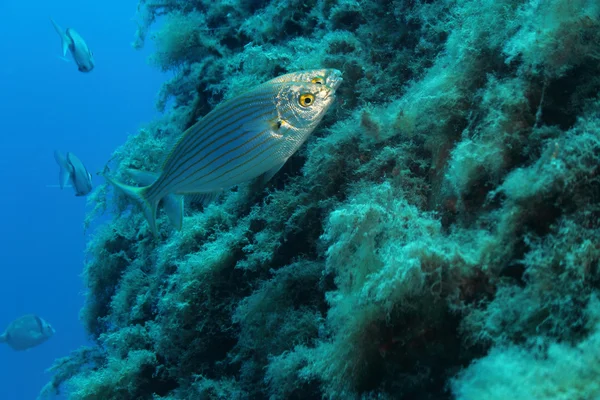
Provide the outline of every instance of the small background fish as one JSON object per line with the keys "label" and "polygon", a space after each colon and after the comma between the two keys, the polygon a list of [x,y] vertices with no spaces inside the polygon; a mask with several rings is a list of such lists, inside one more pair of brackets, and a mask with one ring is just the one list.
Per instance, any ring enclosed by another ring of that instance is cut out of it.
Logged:
{"label": "small background fish", "polygon": [[64,32],[62,29],[52,18],[50,18],[55,30],[61,38],[62,46],[62,60],[69,61],[65,57],[68,51],[70,51],[73,58],[77,65],[80,72],[89,72],[94,69],[95,63],[93,53],[88,47],[83,38],[72,28],[67,28]]}
{"label": "small background fish", "polygon": [[31,314],[27,314],[11,322],[4,333],[0,337],[0,343],[5,343],[13,349],[19,351],[26,350],[30,348],[35,347],[43,343],[53,336],[55,331],[51,325],[37,315]]}
{"label": "small background fish", "polygon": [[59,184],[62,189],[67,186],[69,180],[77,196],[84,196],[90,193],[92,189],[92,177],[91,175],[81,161],[73,154],[68,152],[64,155],[58,151],[54,151],[54,155],[55,159],[60,168],[59,175]]}

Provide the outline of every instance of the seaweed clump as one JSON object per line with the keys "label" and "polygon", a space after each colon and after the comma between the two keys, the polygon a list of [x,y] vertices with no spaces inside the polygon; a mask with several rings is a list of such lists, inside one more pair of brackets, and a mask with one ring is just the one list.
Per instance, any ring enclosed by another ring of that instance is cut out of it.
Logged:
{"label": "seaweed clump", "polygon": [[[81,318],[96,346],[92,358],[79,351],[58,362],[47,393],[64,387],[72,399],[296,398],[459,399],[502,398],[502,392],[525,398],[590,398],[599,396],[590,371],[598,354],[600,196],[600,5],[592,0],[374,1],[319,0],[307,1],[141,1],[137,46],[141,46],[149,31],[158,48],[150,62],[174,74],[163,86],[158,103],[165,115],[132,137],[112,157],[120,171],[128,167],[156,170],[168,144],[221,100],[283,72],[320,67],[341,69],[345,80],[338,97],[344,102],[329,112],[318,131],[265,188],[245,185],[229,192],[217,203],[203,208],[191,203],[183,232],[173,232],[164,219],[160,221],[161,239],[154,240],[137,210],[117,196],[108,206],[101,188],[92,200],[114,212],[113,221],[99,228],[89,244],[84,276],[88,291]],[[552,374],[552,364],[569,365],[569,374]],[[150,31],[157,17],[165,19],[159,30]]]}

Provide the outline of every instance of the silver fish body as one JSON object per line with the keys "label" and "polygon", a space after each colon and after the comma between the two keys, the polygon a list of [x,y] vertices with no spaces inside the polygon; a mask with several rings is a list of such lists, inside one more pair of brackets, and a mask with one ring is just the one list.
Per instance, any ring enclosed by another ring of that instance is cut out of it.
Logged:
{"label": "silver fish body", "polygon": [[33,314],[29,314],[18,318],[10,323],[5,332],[0,335],[0,343],[5,343],[15,350],[20,351],[35,347],[43,343],[53,336],[55,332],[51,325],[41,318]]}
{"label": "silver fish body", "polygon": [[59,173],[59,184],[62,190],[66,186],[69,180],[76,193],[76,196],[84,196],[90,193],[92,189],[92,177],[82,162],[74,154],[67,152],[66,156],[55,150],[54,155],[55,159],[60,168]]}
{"label": "silver fish body", "polygon": [[[264,83],[267,83],[303,82],[307,83],[324,84],[335,91],[339,87],[343,80],[340,71],[336,69],[313,69],[311,70],[304,70],[285,74],[272,79]],[[140,185],[150,185],[158,178],[159,174],[146,171],[127,169],[126,172],[130,179]],[[276,171],[272,171],[272,174],[267,174],[264,179],[263,183],[267,181]]]}
{"label": "silver fish body", "polygon": [[[156,209],[159,201],[167,196],[204,193],[215,193],[263,175],[272,176],[304,142],[314,130],[335,99],[335,90],[341,81],[340,76],[333,88],[320,83],[288,81],[268,81],[241,95],[222,103],[202,119],[185,131],[166,160],[159,176],[151,185],[143,187],[127,186],[107,177],[108,181],[141,204],[152,231],[156,234]],[[177,210],[164,208],[178,229],[182,219],[183,197],[179,197]]]}
{"label": "silver fish body", "polygon": [[56,31],[61,38],[62,45],[63,57],[66,56],[67,51],[70,51],[72,56],[78,67],[78,70],[82,72],[89,72],[94,69],[95,63],[93,53],[84,40],[74,29],[68,28],[64,32],[60,27],[51,17],[51,21]]}
{"label": "silver fish body", "polygon": [[[168,193],[186,193],[209,192],[226,188],[251,179],[285,162],[300,146],[308,137],[322,118],[334,99],[333,90],[327,87],[302,83],[283,83],[279,84],[264,84],[218,107],[185,133],[173,150],[163,166],[163,172],[147,195],[162,197]],[[301,105],[301,101],[313,102],[314,104]],[[309,96],[301,100],[304,95]]]}

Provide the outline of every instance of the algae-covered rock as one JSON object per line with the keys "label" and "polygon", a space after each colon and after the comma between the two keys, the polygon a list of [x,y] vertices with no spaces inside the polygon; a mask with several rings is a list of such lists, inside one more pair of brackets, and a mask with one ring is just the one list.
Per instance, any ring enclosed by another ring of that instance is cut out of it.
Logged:
{"label": "algae-covered rock", "polygon": [[[111,173],[127,181],[126,168],[156,171],[179,134],[221,102],[282,73],[315,68],[340,69],[344,80],[336,94],[338,100],[312,135],[266,186],[252,183],[228,190],[214,203],[205,206],[188,200],[183,231],[173,230],[164,216],[158,219],[158,239],[147,229],[141,211],[117,194],[111,197],[102,186],[89,197],[96,211],[108,210],[112,219],[93,232],[83,276],[88,290],[81,318],[96,347],[78,351],[57,362],[47,392],[63,388],[72,399],[360,399],[503,399],[502,393],[543,398],[587,398],[597,395],[592,374],[599,313],[600,162],[600,6],[593,0],[350,1],[346,0],[276,1],[141,1],[136,47],[151,39],[157,46],[150,62],[173,73],[160,90],[158,105],[164,114],[116,149],[110,164]],[[568,365],[569,374],[556,374],[553,365]]]}

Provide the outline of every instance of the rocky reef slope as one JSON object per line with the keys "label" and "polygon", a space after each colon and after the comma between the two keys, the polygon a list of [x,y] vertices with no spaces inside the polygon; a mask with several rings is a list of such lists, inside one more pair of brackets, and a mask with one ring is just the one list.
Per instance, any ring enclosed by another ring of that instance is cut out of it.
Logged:
{"label": "rocky reef slope", "polygon": [[589,399],[599,396],[598,377],[600,219],[600,3],[592,0],[466,0],[462,1],[242,0],[141,0],[136,47],[151,39],[157,48],[150,62],[173,75],[162,88],[157,106],[166,112],[117,149],[110,165],[115,175],[125,168],[156,170],[176,136],[224,99],[284,72],[314,68],[338,68],[344,76],[337,103],[308,142],[265,187],[243,186],[229,192],[213,205],[188,207],[184,231],[172,231],[164,215],[159,222],[161,238],[153,238],[139,210],[104,187],[93,194],[91,220],[106,208],[114,214],[113,221],[94,231],[83,276],[88,289],[81,317],[95,344],[57,361],[47,394],[63,387],[72,399],[507,399]]}

